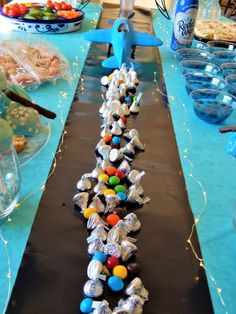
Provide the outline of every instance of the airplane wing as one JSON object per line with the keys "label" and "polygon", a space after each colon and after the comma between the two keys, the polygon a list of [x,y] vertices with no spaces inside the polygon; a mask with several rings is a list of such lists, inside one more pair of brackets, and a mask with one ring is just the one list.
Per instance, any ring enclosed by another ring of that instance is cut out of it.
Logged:
{"label": "airplane wing", "polygon": [[135,45],[142,46],[159,46],[163,44],[163,42],[158,38],[152,35],[146,33],[140,32],[135,31],[134,34],[133,44]]}
{"label": "airplane wing", "polygon": [[98,43],[111,43],[111,36],[112,33],[111,29],[97,29],[99,30],[94,30],[86,32],[83,37],[85,39],[89,41],[90,41]]}

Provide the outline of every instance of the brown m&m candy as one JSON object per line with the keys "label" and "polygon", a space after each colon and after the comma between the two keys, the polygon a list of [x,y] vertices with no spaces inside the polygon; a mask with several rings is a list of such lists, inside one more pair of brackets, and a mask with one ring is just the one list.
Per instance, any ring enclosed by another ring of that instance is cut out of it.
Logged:
{"label": "brown m&m candy", "polygon": [[126,212],[123,208],[119,207],[115,208],[112,212],[112,213],[117,215],[121,218],[124,218],[126,216]]}
{"label": "brown m&m candy", "polygon": [[128,268],[129,273],[133,274],[137,274],[141,271],[141,267],[140,264],[139,264],[135,262],[133,263],[129,263],[127,266],[127,270]]}

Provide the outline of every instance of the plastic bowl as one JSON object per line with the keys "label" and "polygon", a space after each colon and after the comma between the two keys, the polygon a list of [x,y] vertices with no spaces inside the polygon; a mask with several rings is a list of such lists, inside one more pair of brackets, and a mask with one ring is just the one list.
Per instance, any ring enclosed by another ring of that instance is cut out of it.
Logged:
{"label": "plastic bowl", "polygon": [[219,50],[212,53],[213,57],[213,62],[217,64],[218,65],[220,65],[224,63],[231,62],[236,62],[236,50],[232,51]]}
{"label": "plastic bowl", "polygon": [[192,60],[205,61],[209,61],[214,57],[208,51],[199,49],[187,48],[183,48],[176,51],[177,58],[180,60]]}
{"label": "plastic bowl", "polygon": [[215,75],[221,71],[220,67],[212,63],[200,61],[192,60],[184,60],[180,62],[180,64],[182,67],[183,74],[191,72],[206,73],[212,74]]}
{"label": "plastic bowl", "polygon": [[222,70],[224,78],[225,77],[232,75],[236,75],[236,62],[227,62],[229,63],[224,63],[220,65],[220,66]]}
{"label": "plastic bowl", "polygon": [[194,40],[193,39],[192,46],[191,48],[203,50],[208,50],[208,47],[206,43],[200,41]]}
{"label": "plastic bowl", "polygon": [[221,123],[230,116],[233,110],[236,106],[236,97],[223,91],[206,89],[201,89],[190,92],[190,96],[193,104],[194,111],[198,118],[208,123],[213,124]]}
{"label": "plastic bowl", "polygon": [[225,81],[226,81],[228,85],[227,89],[229,93],[236,97],[236,75],[229,75],[231,76],[227,76],[225,79]]}
{"label": "plastic bowl", "polygon": [[193,73],[188,73],[184,75],[184,78],[186,82],[186,90],[188,94],[194,90],[201,89],[208,89],[223,90],[227,85],[226,81],[220,77],[213,75],[205,73],[197,73],[191,72]]}
{"label": "plastic bowl", "polygon": [[236,50],[236,44],[235,44],[231,42],[224,41],[220,41],[214,40],[216,41],[208,41],[207,43],[207,47],[208,47],[210,52],[218,51],[221,50],[228,51],[232,51]]}

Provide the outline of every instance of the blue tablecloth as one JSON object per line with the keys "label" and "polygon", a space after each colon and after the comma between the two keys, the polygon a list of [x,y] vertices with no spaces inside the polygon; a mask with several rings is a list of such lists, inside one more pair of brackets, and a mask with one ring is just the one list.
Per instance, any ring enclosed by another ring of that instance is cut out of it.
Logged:
{"label": "blue tablecloth", "polygon": [[[52,35],[38,35],[41,39],[46,40],[61,51],[66,57],[70,63],[73,80],[71,84],[63,80],[59,80],[56,85],[48,84],[43,85],[37,90],[29,94],[31,98],[37,103],[57,113],[57,118],[50,122],[51,136],[42,151],[25,165],[21,167],[21,177],[20,206],[7,218],[0,222],[0,313],[4,313],[12,290],[22,258],[40,200],[44,189],[44,185],[48,177],[61,136],[64,128],[64,124],[68,114],[84,64],[90,45],[88,42],[82,39],[83,33],[96,27],[101,11],[101,5],[90,3],[85,9],[85,17],[82,27],[79,31],[73,33]],[[1,34],[1,39],[16,38],[31,38],[32,36],[28,34],[15,32],[9,33],[3,31]]]}
{"label": "blue tablecloth", "polygon": [[220,125],[210,125],[198,119],[194,113],[189,97],[185,91],[184,82],[179,64],[170,48],[170,41],[172,33],[172,22],[167,20],[157,11],[153,11],[153,24],[156,35],[162,39],[164,43],[160,48],[161,59],[169,101],[170,109],[181,162],[186,183],[189,201],[196,220],[202,210],[202,215],[197,226],[197,231],[204,260],[210,291],[215,313],[219,314],[223,313],[236,314],[236,301],[235,297],[236,289],[235,263],[236,259],[236,234],[233,230],[232,221],[232,217],[233,209],[236,203],[236,160],[231,159],[226,153],[225,149],[229,136],[228,134],[223,135],[218,132],[219,126],[236,124],[236,111],[224,122]]}

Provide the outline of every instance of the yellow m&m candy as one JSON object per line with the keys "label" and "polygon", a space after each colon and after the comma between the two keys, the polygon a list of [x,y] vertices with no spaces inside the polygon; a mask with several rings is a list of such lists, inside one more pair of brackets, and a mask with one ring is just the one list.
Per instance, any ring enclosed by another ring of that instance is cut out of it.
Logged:
{"label": "yellow m&m candy", "polygon": [[109,179],[109,176],[106,174],[101,174],[98,176],[98,180],[100,181],[104,181],[103,182],[107,183]]}
{"label": "yellow m&m candy", "polygon": [[104,196],[110,195],[114,195],[117,193],[112,189],[106,189],[104,192]]}
{"label": "yellow m&m candy", "polygon": [[113,276],[116,276],[122,278],[120,279],[125,279],[127,277],[128,273],[127,269],[126,267],[122,265],[117,265],[119,266],[115,266],[113,269]]}
{"label": "yellow m&m candy", "polygon": [[92,214],[96,213],[96,208],[86,208],[83,213],[84,217],[84,218],[88,219]]}

